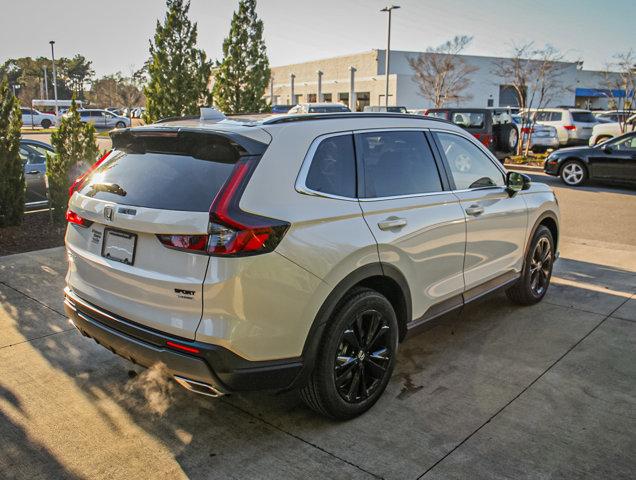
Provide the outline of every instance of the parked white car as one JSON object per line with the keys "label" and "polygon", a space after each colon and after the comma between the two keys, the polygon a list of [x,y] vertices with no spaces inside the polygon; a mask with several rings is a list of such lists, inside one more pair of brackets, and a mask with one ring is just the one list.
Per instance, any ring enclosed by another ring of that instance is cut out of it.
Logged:
{"label": "parked white car", "polygon": [[556,127],[560,146],[581,145],[587,145],[592,134],[592,130],[599,122],[594,116],[591,111],[582,109],[554,108],[549,108],[538,111],[534,108],[527,111],[533,114],[536,122],[540,124]]}
{"label": "parked white car", "polygon": [[73,185],[67,212],[66,246],[69,266],[64,309],[80,332],[120,356],[146,367],[161,361],[176,381],[191,391],[214,397],[231,391],[299,389],[303,399],[313,409],[332,418],[347,419],[367,411],[385,390],[398,359],[399,343],[409,331],[501,287],[515,304],[530,305],[541,301],[549,287],[553,264],[558,256],[559,210],[553,190],[518,172],[507,172],[489,150],[468,132],[444,120],[393,113],[338,113],[276,116],[245,123],[234,120],[203,124],[198,119],[112,132],[113,150]]}
{"label": "parked white car", "polygon": [[49,128],[52,126],[57,125],[57,117],[53,114],[43,113],[37,110],[31,108],[21,107],[22,119],[22,124],[25,126],[40,126],[43,128]]}
{"label": "parked white car", "polygon": [[350,109],[344,105],[339,103],[301,103],[291,108],[288,112],[288,114],[295,114],[318,113],[329,113],[350,112]]}
{"label": "parked white car", "polygon": [[131,121],[128,117],[121,116],[107,110],[99,109],[84,109],[80,111],[81,122],[82,121],[86,123],[89,122],[94,124],[96,128],[123,128],[131,126]]}
{"label": "parked white car", "polygon": [[635,131],[636,127],[636,114],[635,114],[628,118],[624,125],[624,132],[621,128],[621,124],[619,122],[605,123],[598,123],[593,129],[593,133],[589,140],[589,145],[593,146],[603,142],[611,138],[630,132]]}
{"label": "parked white car", "polygon": [[628,111],[624,110],[608,110],[606,111],[602,111],[594,112],[595,117],[599,122],[608,123],[618,122],[623,121],[627,118],[636,113],[633,109]]}
{"label": "parked white car", "polygon": [[[536,153],[542,153],[549,149],[555,149],[559,147],[559,140],[557,131],[555,127],[536,123],[531,129],[528,121],[524,122],[522,116],[514,113],[511,117],[512,123],[516,126],[519,133],[523,130],[523,149],[527,146],[528,141],[530,141],[529,149]],[[518,138],[522,138],[520,134]]]}

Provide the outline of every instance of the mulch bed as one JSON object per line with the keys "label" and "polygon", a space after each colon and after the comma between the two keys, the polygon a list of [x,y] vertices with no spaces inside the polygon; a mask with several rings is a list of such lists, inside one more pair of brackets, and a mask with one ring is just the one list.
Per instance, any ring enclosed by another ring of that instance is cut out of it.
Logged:
{"label": "mulch bed", "polygon": [[37,250],[61,246],[64,245],[64,237],[66,224],[56,225],[50,222],[48,209],[45,211],[29,212],[25,213],[23,224],[19,226],[0,228],[0,256]]}

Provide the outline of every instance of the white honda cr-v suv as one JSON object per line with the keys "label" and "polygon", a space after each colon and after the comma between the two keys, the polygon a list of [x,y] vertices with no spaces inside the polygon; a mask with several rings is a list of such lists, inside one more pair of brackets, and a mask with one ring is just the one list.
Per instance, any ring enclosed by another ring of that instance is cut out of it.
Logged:
{"label": "white honda cr-v suv", "polygon": [[551,189],[518,173],[507,173],[485,147],[459,127],[432,117],[379,113],[340,113],[332,114],[272,117],[243,124],[237,121],[164,123],[112,132],[113,151],[73,185],[68,208],[66,312],[80,331],[115,353],[146,367],[161,361],[180,384],[196,392],[214,396],[243,390],[299,388],[306,403],[319,412],[335,418],[350,418],[370,408],[384,391],[395,365],[398,345],[408,331],[499,288],[506,288],[511,300],[526,305],[540,301],[546,293],[557,252],[559,216],[557,202]]}

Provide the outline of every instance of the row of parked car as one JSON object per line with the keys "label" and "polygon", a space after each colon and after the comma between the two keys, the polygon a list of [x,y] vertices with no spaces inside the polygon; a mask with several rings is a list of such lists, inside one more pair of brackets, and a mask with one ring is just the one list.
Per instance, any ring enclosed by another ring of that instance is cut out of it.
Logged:
{"label": "row of parked car", "polygon": [[[507,153],[515,151],[520,139],[524,147],[530,142],[529,148],[535,152],[544,152],[549,149],[578,145],[596,145],[627,132],[634,131],[636,124],[636,111],[617,110],[603,111],[594,113],[589,110],[565,107],[541,109],[495,108],[443,108],[407,111],[405,106],[366,106],[363,111],[372,112],[411,113],[432,116],[445,119],[469,131],[487,147],[492,150]],[[322,113],[350,111],[347,106],[337,103],[306,103],[293,106],[274,105],[271,112],[292,114],[307,113]]]}
{"label": "row of parked car", "polygon": [[[127,111],[113,108],[109,109],[79,109],[82,122],[89,122],[94,124],[96,128],[123,128],[131,126],[131,121]],[[21,110],[23,126],[38,126],[46,129],[59,124],[59,118],[54,114],[42,112],[32,108],[22,107]],[[63,117],[69,113],[60,111],[60,116]],[[139,115],[143,114],[142,111]]]}

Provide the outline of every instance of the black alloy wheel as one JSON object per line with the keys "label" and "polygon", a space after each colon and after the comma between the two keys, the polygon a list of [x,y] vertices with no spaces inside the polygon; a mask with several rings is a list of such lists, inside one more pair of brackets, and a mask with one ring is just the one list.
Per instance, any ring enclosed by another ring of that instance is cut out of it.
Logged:
{"label": "black alloy wheel", "polygon": [[390,379],[396,360],[398,341],[398,320],[393,306],[386,297],[377,291],[363,287],[356,287],[345,295],[329,318],[318,347],[317,357],[311,373],[306,383],[300,390],[301,397],[308,406],[323,415],[336,419],[350,419],[363,413],[373,406],[383,393]]}
{"label": "black alloy wheel", "polygon": [[369,309],[359,313],[356,317],[352,319],[350,325],[343,331],[335,359],[334,376],[336,387],[341,397],[349,403],[358,403],[370,397],[375,392],[387,373],[392,353],[391,348],[388,322],[378,310]]}
{"label": "black alloy wheel", "polygon": [[551,273],[553,260],[551,244],[547,237],[541,237],[535,247],[531,258],[530,269],[530,287],[533,293],[538,297],[544,294],[548,287]]}

